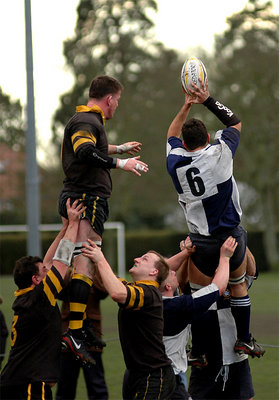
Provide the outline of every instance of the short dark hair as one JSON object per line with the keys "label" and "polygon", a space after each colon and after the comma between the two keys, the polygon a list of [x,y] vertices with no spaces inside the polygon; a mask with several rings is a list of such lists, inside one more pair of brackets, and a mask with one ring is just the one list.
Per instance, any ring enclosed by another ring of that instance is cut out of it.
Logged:
{"label": "short dark hair", "polygon": [[164,257],[160,254],[154,250],[151,250],[147,252],[150,253],[152,253],[158,256],[159,259],[155,261],[155,263],[154,265],[157,270],[158,268],[158,274],[156,280],[159,284],[160,286],[162,283],[167,277],[169,273],[169,266]]}
{"label": "short dark hair", "polygon": [[17,260],[13,271],[14,281],[16,285],[17,285],[19,289],[23,289],[28,287],[31,286],[32,282],[32,277],[33,275],[37,275],[39,272],[38,263],[43,262],[41,258],[36,256],[24,256]]}
{"label": "short dark hair", "polygon": [[206,127],[205,126],[201,120],[193,118],[191,118],[183,124],[182,129],[182,137],[186,145],[189,150],[194,150],[199,147],[202,146],[206,145],[208,136]]}
{"label": "short dark hair", "polygon": [[109,94],[115,94],[123,90],[123,87],[121,83],[116,79],[112,77],[105,75],[101,75],[96,77],[92,80],[89,90],[89,97],[92,98],[100,99],[106,95]]}

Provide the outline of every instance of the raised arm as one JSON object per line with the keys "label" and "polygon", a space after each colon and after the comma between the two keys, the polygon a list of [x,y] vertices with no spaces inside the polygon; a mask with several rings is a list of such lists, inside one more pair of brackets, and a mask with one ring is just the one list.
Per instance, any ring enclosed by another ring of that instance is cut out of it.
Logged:
{"label": "raised arm", "polygon": [[172,270],[176,271],[176,274],[180,289],[184,291],[185,286],[189,279],[188,276],[188,267],[189,259],[192,253],[195,252],[196,248],[197,247],[193,246],[189,236],[185,239],[180,242],[180,247],[181,251],[168,259],[167,261],[169,265]]}
{"label": "raised arm", "polygon": [[50,269],[52,265],[53,258],[56,250],[58,246],[60,241],[64,236],[68,226],[68,221],[67,219],[62,217],[62,227],[60,231],[48,249],[44,257],[43,262],[44,266],[48,268],[46,269]]}
{"label": "raised arm", "polygon": [[195,246],[192,246],[192,243],[189,237],[189,235],[186,239],[180,242],[180,247],[181,251],[173,256],[167,259],[168,264],[171,270],[177,271],[184,262],[187,261],[188,263],[189,258],[191,255],[195,250]]}
{"label": "raised arm", "polygon": [[92,241],[88,238],[89,245],[85,243],[83,246],[82,251],[83,255],[91,259],[97,266],[105,288],[113,300],[119,303],[124,304],[126,300],[127,296],[127,291],[125,286],[116,276],[105,258],[105,257],[100,248]]}
{"label": "raised arm", "polygon": [[173,136],[176,137],[180,137],[182,127],[186,120],[188,115],[191,108],[191,98],[192,97],[187,94],[185,94],[185,101],[183,105],[178,113],[173,120],[169,127],[167,135],[167,139]]}
{"label": "raised arm", "polygon": [[66,204],[67,208],[67,212],[69,221],[67,228],[63,237],[60,241],[56,249],[53,259],[52,265],[54,265],[59,272],[63,279],[65,275],[69,266],[71,266],[72,256],[75,246],[80,219],[80,215],[85,211],[86,207],[85,208],[81,202],[80,204],[78,199],[70,206],[70,199],[68,199]]}
{"label": "raised arm", "polygon": [[202,104],[208,108],[222,123],[228,127],[233,127],[240,132],[241,130],[241,124],[240,120],[228,107],[211,97],[208,90],[208,81],[207,79],[205,85],[203,85],[202,81],[199,79],[201,86],[200,88],[194,84],[191,85],[195,88],[193,90],[189,89],[192,96],[191,103],[194,104]]}
{"label": "raised arm", "polygon": [[237,246],[237,243],[234,237],[229,236],[223,244],[220,250],[220,254],[219,263],[212,281],[212,283],[214,283],[218,286],[220,295],[222,295],[227,287],[229,278],[230,271],[229,266],[229,262]]}

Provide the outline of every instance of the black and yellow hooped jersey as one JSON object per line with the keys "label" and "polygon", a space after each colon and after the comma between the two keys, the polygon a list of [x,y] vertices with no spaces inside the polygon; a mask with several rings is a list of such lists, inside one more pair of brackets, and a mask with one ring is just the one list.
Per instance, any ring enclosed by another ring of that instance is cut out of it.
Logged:
{"label": "black and yellow hooped jersey", "polygon": [[76,109],[76,114],[71,118],[66,127],[64,133],[64,137],[61,151],[62,165],[65,176],[64,183],[64,191],[84,192],[93,194],[103,198],[107,198],[111,196],[112,184],[111,177],[109,168],[96,167],[92,162],[78,157],[78,153],[82,147],[92,147],[92,153],[95,148],[107,157],[108,153],[108,142],[106,133],[104,127],[104,123],[105,119],[101,109],[96,106],[90,108],[86,106],[78,106]]}
{"label": "black and yellow hooped jersey", "polygon": [[163,340],[163,306],[161,293],[158,288],[159,284],[154,281],[137,281],[133,283],[122,281],[126,285],[127,291],[127,298],[125,304],[119,304],[119,312],[118,316],[119,324],[119,333],[125,362],[128,369],[137,369],[141,371],[147,371],[154,368],[159,368],[170,364],[171,362],[166,355]]}
{"label": "black and yellow hooped jersey", "polygon": [[13,304],[14,315],[11,333],[11,349],[8,361],[1,375],[1,385],[10,385],[41,381],[48,382],[57,382],[59,375],[59,358],[61,350],[61,318],[59,308],[56,301],[56,297],[63,287],[64,283],[61,276],[54,266],[53,266],[41,283],[37,286],[15,291],[16,299]]}

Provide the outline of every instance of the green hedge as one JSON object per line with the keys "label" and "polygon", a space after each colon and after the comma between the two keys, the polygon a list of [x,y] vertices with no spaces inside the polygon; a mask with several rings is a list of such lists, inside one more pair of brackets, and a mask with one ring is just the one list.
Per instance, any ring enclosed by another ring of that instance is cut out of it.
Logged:
{"label": "green hedge", "polygon": [[[131,266],[134,258],[141,255],[152,248],[167,257],[174,254],[179,251],[179,244],[186,236],[184,232],[175,232],[167,230],[169,231],[157,231],[127,232],[126,237],[126,255],[127,267]],[[263,243],[263,236],[262,232],[250,232],[248,236],[248,245],[256,260],[259,271],[266,271],[270,270],[270,266],[268,263]]]}
{"label": "green hedge", "polygon": [[[179,251],[179,242],[185,238],[185,233],[181,232],[176,232],[168,230],[150,230],[148,231],[130,231],[126,232],[126,259],[127,271],[133,264],[134,258],[140,256],[151,249],[155,250],[167,257],[172,255]],[[15,261],[19,258],[26,254],[26,233],[1,234],[0,245],[0,274],[12,274]],[[270,270],[267,260],[265,250],[263,244],[263,234],[260,232],[250,232],[248,236],[248,245],[255,257],[260,271],[266,271]],[[105,232],[104,239],[104,245],[103,249],[106,256],[111,265],[116,269],[116,232]],[[56,234],[55,232],[42,232],[42,247],[44,255]]]}

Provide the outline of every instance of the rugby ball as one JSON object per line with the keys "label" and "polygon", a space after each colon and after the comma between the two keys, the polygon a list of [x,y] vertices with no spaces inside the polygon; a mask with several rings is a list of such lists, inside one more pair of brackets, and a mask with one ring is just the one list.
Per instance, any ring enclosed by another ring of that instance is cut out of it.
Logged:
{"label": "rugby ball", "polygon": [[181,72],[181,81],[183,90],[190,95],[189,88],[193,90],[194,89],[192,85],[192,83],[193,83],[200,88],[200,84],[199,79],[199,77],[204,85],[207,77],[206,67],[205,69],[205,67],[201,60],[193,56],[193,57],[188,58],[183,65]]}

